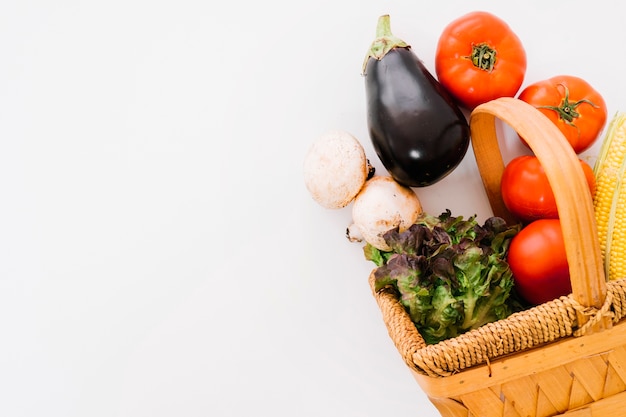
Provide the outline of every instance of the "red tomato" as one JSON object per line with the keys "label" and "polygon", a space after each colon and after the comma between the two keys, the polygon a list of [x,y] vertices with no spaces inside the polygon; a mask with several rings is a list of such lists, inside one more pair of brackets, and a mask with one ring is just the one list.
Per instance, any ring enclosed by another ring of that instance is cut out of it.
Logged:
{"label": "red tomato", "polygon": [[[555,219],[559,217],[554,195],[546,174],[537,157],[533,155],[524,155],[512,159],[505,167],[501,180],[501,192],[504,203],[509,212],[525,223],[544,218],[550,218]],[[592,197],[595,192],[596,185],[593,170],[589,164],[580,160]]]}
{"label": "red tomato", "polygon": [[541,219],[533,222],[524,227],[511,241],[507,258],[514,278],[516,290],[523,299],[532,304],[537,305],[571,293],[571,287],[568,263],[566,255],[564,241],[559,219]]}
{"label": "red tomato", "polygon": [[525,50],[519,38],[503,20],[489,13],[480,11],[463,15],[446,26],[439,38],[435,58],[435,70],[439,81],[457,100],[463,106],[472,109],[478,105],[503,96],[514,98],[523,82],[527,66]]}
{"label": "red tomato", "polygon": [[549,79],[537,82],[526,87],[520,94],[518,98],[536,107],[554,123],[564,135],[577,154],[582,152],[591,147],[598,138],[607,121],[607,108],[604,98],[590,84],[578,77],[566,75],[561,75]]}

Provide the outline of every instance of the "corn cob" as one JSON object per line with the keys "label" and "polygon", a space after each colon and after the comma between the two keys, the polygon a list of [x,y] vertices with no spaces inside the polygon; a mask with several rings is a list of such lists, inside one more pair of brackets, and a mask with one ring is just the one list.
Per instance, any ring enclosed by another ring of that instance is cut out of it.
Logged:
{"label": "corn cob", "polygon": [[604,263],[605,274],[609,281],[626,277],[626,188],[623,184],[625,180],[626,158],[626,113],[619,113],[614,116],[609,125],[601,146],[599,157],[594,166],[594,173],[596,181],[596,191],[594,197],[594,209],[598,231],[600,245]]}

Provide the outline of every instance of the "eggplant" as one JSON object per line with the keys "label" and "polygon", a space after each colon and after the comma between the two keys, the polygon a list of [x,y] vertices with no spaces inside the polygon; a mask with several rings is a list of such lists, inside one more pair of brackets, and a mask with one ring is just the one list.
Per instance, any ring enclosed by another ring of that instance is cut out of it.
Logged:
{"label": "eggplant", "polygon": [[378,19],[377,37],[373,42],[363,64],[363,76],[365,80],[367,120],[369,135],[374,149],[385,168],[396,181],[408,187],[423,187],[431,185],[443,179],[457,167],[465,156],[469,145],[470,135],[467,119],[450,94],[431,74],[408,44],[391,33],[389,15],[383,15]]}

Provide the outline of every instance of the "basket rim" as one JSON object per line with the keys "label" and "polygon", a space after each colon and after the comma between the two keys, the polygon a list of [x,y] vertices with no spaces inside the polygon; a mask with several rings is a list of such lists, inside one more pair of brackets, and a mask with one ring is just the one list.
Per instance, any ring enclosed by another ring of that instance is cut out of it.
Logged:
{"label": "basket rim", "polygon": [[622,320],[620,323],[605,331],[585,336],[585,342],[581,343],[579,338],[572,337],[564,338],[540,347],[507,355],[497,359],[445,377],[433,377],[415,372],[411,372],[415,379],[429,397],[455,397],[473,393],[483,389],[507,383],[532,374],[538,374],[564,366],[581,359],[599,356],[611,355],[615,351],[623,351],[626,344],[626,321]]}
{"label": "basket rim", "polygon": [[374,275],[376,268],[370,273],[369,282],[371,290],[380,308],[389,334],[397,349],[410,369],[418,374],[434,377],[447,377],[467,369],[520,352],[526,352],[565,338],[584,336],[586,332],[579,332],[577,314],[582,307],[586,309],[588,316],[609,315],[614,323],[619,323],[626,314],[626,278],[607,282],[606,309],[586,308],[579,305],[570,294],[522,311],[516,312],[505,318],[482,326],[453,338],[444,340],[435,344],[426,343],[401,302],[396,291],[389,287],[376,291]]}

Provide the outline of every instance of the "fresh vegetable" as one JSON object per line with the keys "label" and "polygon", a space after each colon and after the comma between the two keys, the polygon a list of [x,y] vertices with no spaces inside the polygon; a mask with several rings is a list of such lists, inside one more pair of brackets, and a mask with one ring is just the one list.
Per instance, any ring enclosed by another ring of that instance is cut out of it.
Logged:
{"label": "fresh vegetable", "polygon": [[382,250],[390,250],[383,237],[384,233],[391,229],[396,228],[402,232],[414,223],[422,212],[422,207],[418,196],[411,188],[403,186],[388,176],[376,176],[366,182],[354,201],[352,208],[352,223],[348,228],[346,233],[349,240],[354,241],[365,241],[372,246]]}
{"label": "fresh vegetable", "polygon": [[605,271],[605,276],[612,280],[626,277],[626,269],[624,260],[626,253],[626,186],[624,186],[626,165],[626,113],[618,113],[612,118],[602,143],[599,156],[594,167],[597,185],[597,189],[594,200],[594,210],[599,236],[601,251],[604,257]]}
{"label": "fresh vegetable", "polygon": [[551,120],[552,120],[564,135],[577,154],[586,150],[595,143],[605,125],[607,118],[607,107],[605,101],[599,92],[594,89],[589,83],[579,77],[568,75],[560,75],[534,83],[526,87],[520,94],[518,98],[536,107]]}
{"label": "fresh vegetable", "polygon": [[500,218],[494,217],[487,219],[481,227],[473,216],[466,220],[461,217],[453,217],[449,210],[436,217],[423,213],[415,223],[403,232],[393,229],[383,235],[391,251],[381,251],[367,244],[364,249],[365,257],[379,266],[374,272],[376,292],[389,287],[399,292],[401,302],[427,343],[437,343],[483,325],[506,317],[513,311],[508,302],[513,286],[512,273],[505,259],[511,238],[518,232],[520,226],[509,226]]}
{"label": "fresh vegetable", "polygon": [[346,131],[338,130],[333,130],[322,135],[314,141],[305,156],[303,169],[305,185],[315,201],[324,207],[334,209],[346,207],[354,199],[365,183],[368,177],[373,176],[374,168],[369,164],[364,149],[358,139]]}
{"label": "fresh vegetable", "polygon": [[515,282],[515,289],[520,296],[529,303],[536,305],[549,301],[568,294],[572,291],[569,276],[569,269],[561,225],[559,219],[539,219],[525,226],[511,241],[507,258],[508,263],[512,271]]}
{"label": "fresh vegetable", "polygon": [[405,186],[422,187],[434,184],[452,172],[465,156],[469,143],[469,128],[466,118],[447,91],[441,86],[406,43],[391,33],[389,14],[379,17],[376,38],[372,44],[363,64],[363,74],[365,81],[367,120],[370,137],[374,148],[383,165],[394,179]]}
{"label": "fresh vegetable", "polygon": [[440,36],[437,46],[435,58],[435,69],[439,82],[465,107],[472,109],[478,105],[500,97],[514,97],[520,89],[526,73],[527,63],[525,50],[521,41],[506,22],[494,15],[483,11],[477,11],[463,15],[446,26]]}
{"label": "fresh vegetable", "polygon": [[[538,158],[534,155],[522,155],[512,159],[505,167],[501,180],[501,192],[504,203],[508,211],[521,221],[526,223],[543,218],[558,218],[559,216],[553,191],[546,174]],[[580,159],[581,166],[584,172],[592,197],[595,191],[595,179],[593,170],[589,164]]]}

